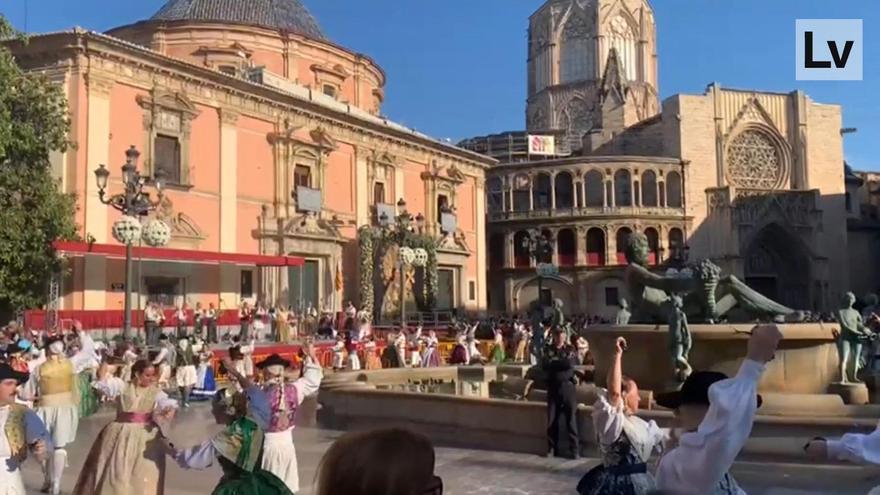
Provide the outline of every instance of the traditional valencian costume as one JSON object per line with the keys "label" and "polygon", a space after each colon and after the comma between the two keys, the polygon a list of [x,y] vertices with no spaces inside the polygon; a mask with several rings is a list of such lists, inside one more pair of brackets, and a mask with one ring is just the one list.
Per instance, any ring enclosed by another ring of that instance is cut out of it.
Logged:
{"label": "traditional valencian costume", "polygon": [[110,396],[117,396],[117,415],[115,420],[104,427],[93,444],[73,492],[74,495],[160,495],[164,493],[165,453],[161,442],[162,432],[154,420],[154,412],[166,411],[177,408],[177,401],[171,399],[157,386],[141,387],[133,383],[126,383],[115,377],[109,377],[105,380],[95,383],[95,388]]}
{"label": "traditional valencian costume", "polygon": [[216,392],[216,385],[213,367],[213,354],[206,342],[202,342],[199,354],[199,365],[197,373],[197,382],[193,394],[193,400],[207,400],[213,397]]}
{"label": "traditional valencian costume", "polygon": [[655,482],[647,468],[647,463],[653,451],[660,448],[668,435],[653,421],[647,422],[637,416],[626,414],[622,399],[616,407],[611,405],[603,393],[594,405],[593,419],[595,431],[598,435],[602,464],[590,470],[577,486],[579,495],[646,495],[655,489]]}
{"label": "traditional valencian costume", "polygon": [[423,367],[440,367],[440,359],[438,347],[439,341],[434,330],[430,330],[428,336],[424,339],[426,348],[421,365]]}
{"label": "traditional valencian costume", "polygon": [[207,469],[217,460],[223,471],[223,476],[211,495],[294,495],[283,481],[270,472],[262,468],[262,458],[265,435],[264,431],[255,420],[244,415],[247,409],[247,400],[244,395],[230,388],[219,391],[215,396],[214,406],[225,410],[231,421],[224,430],[211,439],[191,448],[176,452],[174,458],[183,469]]}
{"label": "traditional valencian costume", "polygon": [[299,490],[299,482],[296,452],[292,436],[297,409],[306,397],[317,392],[323,377],[322,368],[309,357],[304,359],[302,377],[291,383],[285,383],[285,372],[292,364],[274,353],[258,365],[264,372],[266,381],[263,387],[251,386],[247,391],[250,413],[263,427],[265,434],[262,468],[274,474],[284,481],[288,488],[295,493]]}
{"label": "traditional valencian costume", "polygon": [[63,471],[67,464],[67,455],[66,446],[75,440],[79,419],[79,410],[78,371],[84,364],[94,359],[94,341],[84,332],[79,332],[82,348],[76,355],[69,358],[65,358],[63,337],[59,335],[51,337],[46,341],[48,357],[46,361],[37,366],[32,373],[25,392],[28,398],[34,400],[35,411],[51,434],[54,450],[43,467],[45,478],[43,490],[58,495]]}
{"label": "traditional valencian costume", "polygon": [[187,339],[178,339],[178,350],[176,354],[176,359],[175,382],[180,392],[182,407],[189,407],[189,400],[192,389],[197,385],[198,379],[196,367],[197,359],[192,346]]}
{"label": "traditional valencian costume", "polygon": [[[25,460],[29,452],[38,441],[42,441],[45,446],[46,452],[51,452],[51,438],[42,421],[35,412],[20,404],[14,403],[0,404],[0,495],[26,495],[25,489],[19,467]],[[29,373],[17,371],[5,363],[0,363],[0,381],[9,380],[15,380],[19,384],[25,383],[29,377]]]}

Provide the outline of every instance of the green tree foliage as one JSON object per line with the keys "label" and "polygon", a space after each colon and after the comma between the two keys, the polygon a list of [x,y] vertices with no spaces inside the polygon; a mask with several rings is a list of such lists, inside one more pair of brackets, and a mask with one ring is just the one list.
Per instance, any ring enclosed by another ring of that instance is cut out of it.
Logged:
{"label": "green tree foliage", "polygon": [[[6,45],[0,43],[0,317],[7,318],[17,310],[38,307],[46,302],[48,282],[53,272],[60,269],[60,261],[51,245],[54,240],[73,239],[77,235],[74,221],[75,201],[74,196],[61,193],[50,169],[50,152],[64,152],[70,144],[68,137],[70,122],[66,100],[60,88],[38,75],[25,72],[20,68]],[[0,39],[21,38],[0,14]],[[27,42],[23,39],[14,43]]]}

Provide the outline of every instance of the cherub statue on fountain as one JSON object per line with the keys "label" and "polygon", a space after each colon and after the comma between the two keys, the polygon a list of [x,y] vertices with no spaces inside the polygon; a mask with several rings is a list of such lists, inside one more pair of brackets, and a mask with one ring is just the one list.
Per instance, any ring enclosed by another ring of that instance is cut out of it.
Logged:
{"label": "cherub statue on fountain", "polygon": [[876,339],[877,335],[865,326],[862,316],[853,306],[857,300],[853,292],[848,292],[842,297],[841,306],[837,313],[837,321],[840,326],[840,331],[836,335],[840,363],[841,379],[840,383],[844,384],[851,383],[864,383],[858,379],[858,373],[860,369],[862,349],[864,345]]}
{"label": "cherub statue on fountain", "polygon": [[634,233],[629,236],[625,252],[628,264],[625,273],[625,282],[635,322],[669,322],[675,310],[670,295],[679,294],[682,300],[682,310],[688,318],[713,323],[726,316],[732,309],[737,308],[751,319],[773,319],[797,317],[797,312],[766,297],[749,287],[733,275],[721,276],[721,269],[709,260],[703,260],[697,264],[679,271],[671,271],[663,276],[647,269],[649,248],[646,236],[641,233]]}
{"label": "cherub statue on fountain", "polygon": [[689,363],[689,355],[692,345],[692,341],[687,319],[687,316],[683,310],[683,302],[680,296],[676,295],[672,295],[670,299],[672,304],[672,311],[670,315],[668,332],[670,352],[673,362],[675,380],[679,383],[683,383],[692,372],[692,368]]}

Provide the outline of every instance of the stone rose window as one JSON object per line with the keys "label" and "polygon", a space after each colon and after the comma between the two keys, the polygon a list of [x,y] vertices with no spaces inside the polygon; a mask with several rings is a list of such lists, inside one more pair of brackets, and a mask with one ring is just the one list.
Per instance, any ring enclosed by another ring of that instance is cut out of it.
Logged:
{"label": "stone rose window", "polygon": [[755,189],[775,189],[780,187],[784,179],[785,171],[781,150],[771,137],[765,133],[757,130],[746,130],[735,137],[728,147],[727,156],[727,177],[731,184],[737,187]]}

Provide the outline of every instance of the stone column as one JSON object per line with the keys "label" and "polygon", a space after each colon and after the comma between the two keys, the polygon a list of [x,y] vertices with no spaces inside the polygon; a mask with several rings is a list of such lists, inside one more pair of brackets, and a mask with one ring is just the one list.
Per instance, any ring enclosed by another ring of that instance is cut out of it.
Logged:
{"label": "stone column", "polygon": [[[477,235],[476,244],[477,272],[474,276],[476,277],[476,303],[478,311],[487,309],[487,279],[488,274],[486,261],[488,256],[487,242],[485,234],[486,230],[486,214],[485,207],[486,197],[484,185],[481,179],[474,179],[475,185],[475,195],[473,200],[475,205],[475,219]],[[466,297],[467,293],[463,291],[462,298]]]}
{"label": "stone column", "polygon": [[[219,251],[229,253],[235,253],[237,248],[237,129],[236,124],[239,116],[236,112],[225,109],[220,109],[220,220],[220,242]],[[221,265],[221,281],[224,272]]]}
{"label": "stone column", "polygon": [[617,259],[616,255],[617,251],[616,240],[616,229],[614,230],[608,227],[605,228],[606,246],[606,265],[617,265]]}
{"label": "stone column", "polygon": [[529,211],[534,211],[534,186],[533,182],[534,178],[532,177],[530,178],[529,193]]}
{"label": "stone column", "polygon": [[506,268],[511,268],[515,267],[515,233],[510,231],[505,233],[506,247],[504,259]]}
{"label": "stone column", "polygon": [[550,180],[551,180],[550,184],[551,188],[551,210],[555,210],[556,208],[556,179],[555,181],[556,175],[554,174],[552,175]]}
{"label": "stone column", "polygon": [[370,215],[369,206],[372,201],[371,194],[372,194],[370,181],[368,177],[368,167],[372,165],[368,163],[367,155],[368,151],[361,147],[356,147],[354,160],[355,170],[355,205],[357,226],[370,225]]}
{"label": "stone column", "polygon": [[106,243],[108,235],[108,211],[110,207],[102,203],[99,198],[97,185],[92,171],[103,163],[111,173],[110,182],[116,182],[121,180],[120,164],[124,163],[125,156],[109,157],[110,141],[110,122],[111,92],[115,83],[110,75],[91,72],[87,75],[88,112],[86,146],[86,175],[83,182],[85,190],[84,236],[92,235],[97,243]]}
{"label": "stone column", "polygon": [[575,266],[586,264],[586,238],[587,228],[583,226],[579,226],[574,230],[576,239],[575,254]]}
{"label": "stone column", "polygon": [[559,229],[552,229],[551,232],[552,238],[551,242],[552,248],[551,263],[559,267],[558,245],[558,241]]}

